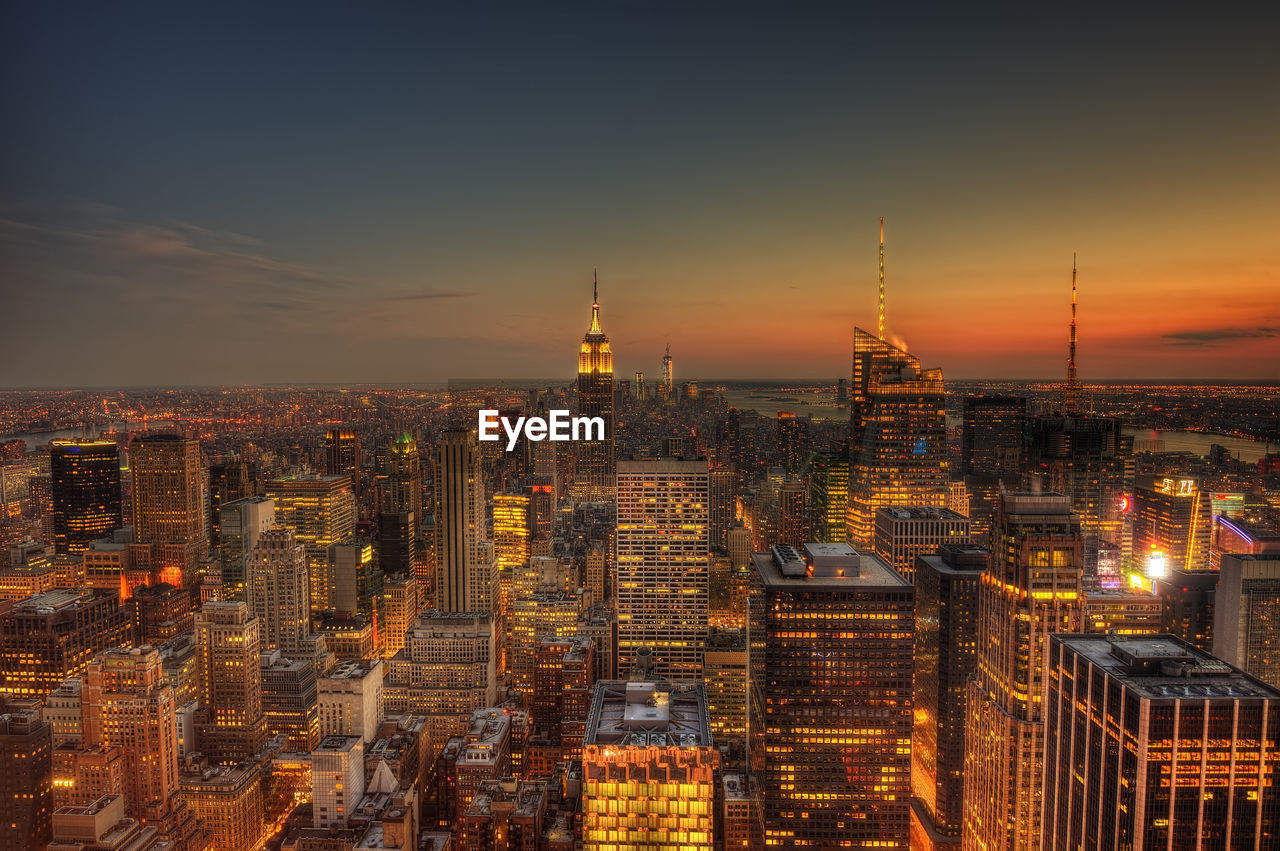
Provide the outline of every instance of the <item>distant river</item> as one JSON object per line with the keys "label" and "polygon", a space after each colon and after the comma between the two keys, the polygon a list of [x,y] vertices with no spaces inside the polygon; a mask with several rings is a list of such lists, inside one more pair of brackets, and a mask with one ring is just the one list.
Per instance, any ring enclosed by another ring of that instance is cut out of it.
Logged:
{"label": "distant river", "polygon": [[[0,436],[0,442],[16,439],[24,439],[28,445],[28,450],[34,449],[37,445],[47,443],[56,439],[65,439],[81,437],[85,434],[82,428],[70,428],[59,430],[35,433],[6,435]],[[118,432],[133,429],[142,430],[142,421],[127,422],[123,421],[115,421],[108,426],[102,423],[95,424],[92,429],[92,436],[96,436],[100,431],[109,430]],[[163,421],[148,421],[147,426],[148,430],[164,430],[174,427],[173,422]]]}
{"label": "distant river", "polygon": [[[1255,441],[1208,433],[1171,430],[1158,430],[1135,427],[1125,427],[1124,432],[1134,437],[1134,451],[1190,452],[1202,456],[1208,456],[1211,445],[1216,444],[1226,447],[1234,457],[1247,462],[1257,461],[1266,453],[1266,442]],[[1272,446],[1273,451],[1278,451],[1280,447]]]}

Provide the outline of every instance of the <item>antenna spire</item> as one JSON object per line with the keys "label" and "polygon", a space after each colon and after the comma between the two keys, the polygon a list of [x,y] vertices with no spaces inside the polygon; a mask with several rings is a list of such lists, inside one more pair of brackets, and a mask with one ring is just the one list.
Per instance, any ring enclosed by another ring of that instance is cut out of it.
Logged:
{"label": "antenna spire", "polygon": [[886,308],[884,250],[884,217],[880,216],[879,266],[879,296],[878,319],[878,337],[882,342],[885,338],[886,322]]}
{"label": "antenna spire", "polygon": [[1064,406],[1067,414],[1072,415],[1077,414],[1079,394],[1079,388],[1076,359],[1077,337],[1077,270],[1076,253],[1073,252],[1071,316],[1070,330],[1067,385],[1065,392]]}
{"label": "antenna spire", "polygon": [[591,324],[588,333],[590,335],[602,335],[603,333],[599,320],[598,278],[598,267],[593,266],[593,294],[592,315]]}

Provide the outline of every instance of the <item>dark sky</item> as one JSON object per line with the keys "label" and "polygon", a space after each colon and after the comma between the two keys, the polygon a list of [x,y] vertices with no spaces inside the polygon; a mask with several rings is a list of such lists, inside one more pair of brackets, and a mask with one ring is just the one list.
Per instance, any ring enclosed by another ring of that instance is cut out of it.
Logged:
{"label": "dark sky", "polygon": [[28,2],[4,6],[0,50],[5,128],[0,137],[0,386],[247,383],[274,381],[426,381],[465,376],[569,376],[589,317],[591,266],[600,266],[603,325],[612,338],[618,375],[657,371],[667,342],[684,377],[833,377],[847,370],[852,325],[875,328],[878,216],[885,215],[891,335],[951,376],[1055,377],[1064,371],[1072,251],[1080,252],[1081,377],[1280,377],[1280,16],[1200,6],[1193,16],[1155,7],[1143,16],[1075,5],[1039,10],[788,4],[124,4]]}

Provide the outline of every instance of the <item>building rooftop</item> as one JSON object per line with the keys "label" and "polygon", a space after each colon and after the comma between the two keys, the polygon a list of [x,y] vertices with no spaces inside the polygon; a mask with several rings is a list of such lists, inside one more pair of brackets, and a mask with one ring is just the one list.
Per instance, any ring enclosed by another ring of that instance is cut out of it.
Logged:
{"label": "building rooftop", "polygon": [[896,589],[912,586],[875,553],[858,551],[846,544],[830,543],[806,543],[802,550],[783,545],[774,546],[769,553],[754,553],[752,558],[763,582],[769,587],[824,588],[834,590],[851,590],[880,587]]}
{"label": "building rooftop", "polygon": [[907,506],[894,506],[882,507],[876,510],[877,517],[900,520],[938,520],[968,523],[970,519],[948,508],[931,506],[909,505]]}
{"label": "building rooftop", "polygon": [[361,736],[328,735],[324,737],[316,747],[314,752],[345,752],[351,750],[364,742]]}
{"label": "building rooftop", "polygon": [[1052,640],[1059,641],[1145,699],[1268,698],[1280,701],[1279,690],[1172,635],[1130,636],[1105,636],[1093,634],[1052,635]]}
{"label": "building rooftop", "polygon": [[712,745],[705,690],[701,683],[661,683],[649,681],[604,681],[597,683],[584,744],[617,745],[627,747],[708,747]]}

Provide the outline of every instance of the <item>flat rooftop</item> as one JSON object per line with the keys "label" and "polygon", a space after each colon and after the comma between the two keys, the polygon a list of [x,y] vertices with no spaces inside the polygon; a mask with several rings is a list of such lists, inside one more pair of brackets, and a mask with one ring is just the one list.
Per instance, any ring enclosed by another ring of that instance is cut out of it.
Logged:
{"label": "flat rooftop", "polygon": [[705,690],[701,683],[672,683],[648,681],[602,681],[597,684],[586,732],[584,744],[616,745],[626,747],[711,747],[711,737]]}
{"label": "flat rooftop", "polygon": [[806,543],[802,550],[785,546],[775,546],[769,553],[753,553],[752,559],[766,587],[823,588],[833,590],[857,590],[866,588],[907,589],[912,587],[890,565],[877,555],[868,551],[858,551],[846,544],[822,543]]}
{"label": "flat rooftop", "polygon": [[1146,699],[1264,698],[1280,700],[1279,690],[1172,635],[1130,636],[1108,636],[1093,634],[1053,635],[1053,640],[1059,641],[1121,683],[1127,689]]}
{"label": "flat rooftop", "polygon": [[876,513],[877,517],[900,520],[937,520],[969,524],[969,518],[948,508],[942,507],[914,505],[907,506],[890,506],[878,508]]}

